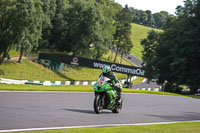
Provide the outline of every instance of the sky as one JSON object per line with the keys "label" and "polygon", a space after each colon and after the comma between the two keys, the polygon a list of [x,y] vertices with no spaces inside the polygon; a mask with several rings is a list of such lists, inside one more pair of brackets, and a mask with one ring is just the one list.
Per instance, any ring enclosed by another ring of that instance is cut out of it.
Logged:
{"label": "sky", "polygon": [[124,7],[127,3],[128,7],[134,7],[135,9],[144,10],[144,11],[149,10],[153,13],[159,12],[162,11],[166,11],[171,14],[175,14],[175,10],[178,5],[182,5],[183,7],[184,3],[183,0],[115,0],[115,2],[120,4]]}

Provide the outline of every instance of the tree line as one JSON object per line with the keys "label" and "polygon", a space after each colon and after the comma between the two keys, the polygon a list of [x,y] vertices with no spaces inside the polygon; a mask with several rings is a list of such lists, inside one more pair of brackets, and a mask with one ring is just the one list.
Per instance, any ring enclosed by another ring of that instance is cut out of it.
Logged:
{"label": "tree line", "polygon": [[133,45],[130,39],[130,30],[131,16],[127,6],[124,8],[120,5],[112,0],[1,0],[0,3],[0,65],[8,55],[8,53],[11,49],[15,49],[20,52],[19,63],[21,60],[23,53],[33,51],[38,51],[44,49],[78,56],[85,56],[96,59],[100,59],[111,47],[116,47],[117,49],[116,55],[128,53]]}
{"label": "tree line", "polygon": [[129,9],[131,13],[132,22],[135,23],[150,27],[155,28],[162,29],[163,27],[166,23],[168,18],[171,17],[175,17],[174,15],[167,13],[169,12],[163,11],[156,13],[153,14],[150,10],[146,10],[146,11],[136,9],[132,7],[129,8]]}
{"label": "tree line", "polygon": [[199,80],[200,78],[200,17],[200,0],[185,0],[184,6],[178,6],[176,10],[176,17],[168,19],[164,28],[164,32],[160,33],[153,31],[149,32],[148,37],[140,42],[144,47],[143,56],[144,66],[146,76],[149,80],[153,79],[157,79],[157,82],[161,84],[165,84],[165,90],[172,92],[181,92],[184,86],[190,87],[191,93],[195,93],[200,86]]}

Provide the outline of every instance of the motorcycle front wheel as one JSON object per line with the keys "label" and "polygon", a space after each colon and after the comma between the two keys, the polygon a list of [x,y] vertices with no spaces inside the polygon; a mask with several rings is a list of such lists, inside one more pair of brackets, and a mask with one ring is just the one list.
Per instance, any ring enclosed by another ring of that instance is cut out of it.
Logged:
{"label": "motorcycle front wheel", "polygon": [[116,104],[114,109],[111,111],[114,113],[119,113],[121,111],[122,107],[122,101],[124,100],[121,100],[120,104]]}
{"label": "motorcycle front wheel", "polygon": [[103,108],[103,100],[101,96],[102,95],[96,95],[94,101],[94,109],[95,113],[100,114],[102,112]]}

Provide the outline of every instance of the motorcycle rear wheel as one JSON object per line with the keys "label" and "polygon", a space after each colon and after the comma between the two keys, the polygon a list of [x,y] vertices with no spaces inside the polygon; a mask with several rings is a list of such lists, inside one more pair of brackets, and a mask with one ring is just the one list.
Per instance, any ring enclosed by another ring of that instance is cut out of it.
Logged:
{"label": "motorcycle rear wheel", "polygon": [[94,109],[95,113],[100,114],[101,113],[103,109],[103,104],[102,106],[103,102],[102,100],[103,100],[101,96],[102,95],[96,95],[94,101]]}

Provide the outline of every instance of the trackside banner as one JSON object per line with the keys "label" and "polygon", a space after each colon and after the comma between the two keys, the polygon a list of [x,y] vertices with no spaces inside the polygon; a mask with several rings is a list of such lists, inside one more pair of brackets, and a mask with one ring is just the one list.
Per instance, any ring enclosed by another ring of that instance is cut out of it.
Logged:
{"label": "trackside banner", "polygon": [[60,62],[64,63],[69,64],[80,66],[92,68],[101,69],[105,66],[110,66],[111,70],[114,72],[123,73],[125,74],[139,76],[144,77],[144,70],[138,67],[136,67],[124,65],[102,61],[90,59],[85,58],[81,57],[77,57],[66,55],[60,54],[56,54],[40,53],[39,55],[39,59],[48,60],[50,60],[56,62]]}

